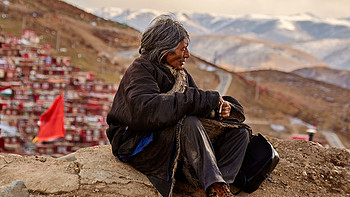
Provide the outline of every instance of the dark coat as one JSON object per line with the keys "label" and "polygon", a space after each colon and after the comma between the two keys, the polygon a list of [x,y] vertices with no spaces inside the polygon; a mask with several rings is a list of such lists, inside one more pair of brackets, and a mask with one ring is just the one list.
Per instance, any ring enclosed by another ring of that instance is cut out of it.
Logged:
{"label": "dark coat", "polygon": [[[175,81],[174,77],[168,68],[164,66],[148,60],[148,55],[145,53],[135,60],[126,71],[121,81],[117,92],[114,99],[112,107],[107,116],[107,122],[109,126],[106,132],[112,146],[113,154],[120,159],[130,164],[148,176],[152,182],[163,195],[167,195],[172,190],[162,192],[162,183],[168,183],[167,187],[173,183],[172,177],[167,170],[176,170],[172,167],[176,157],[171,152],[176,145],[175,134],[178,122],[188,115],[203,117],[208,116],[212,110],[216,108],[219,102],[219,93],[215,91],[205,91],[198,89],[191,76],[187,72],[187,87],[184,93],[165,94],[173,87]],[[151,131],[155,136],[151,145],[140,153],[130,158],[120,158],[123,156],[131,154],[139,143],[143,137],[150,135]],[[148,160],[139,157],[151,157],[153,153],[146,153],[156,151],[158,155],[162,155],[166,158]],[[157,141],[159,135],[166,135],[166,139],[161,142]],[[163,160],[160,163],[159,159]]]}

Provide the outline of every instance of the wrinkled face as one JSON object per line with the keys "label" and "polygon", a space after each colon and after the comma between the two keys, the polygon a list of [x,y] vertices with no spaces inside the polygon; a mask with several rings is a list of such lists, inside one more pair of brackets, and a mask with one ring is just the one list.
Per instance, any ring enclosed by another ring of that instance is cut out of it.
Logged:
{"label": "wrinkled face", "polygon": [[187,49],[189,42],[187,38],[186,38],[180,42],[177,47],[175,51],[176,52],[169,52],[166,56],[166,62],[173,67],[180,70],[183,69],[186,59],[190,57],[188,49]]}

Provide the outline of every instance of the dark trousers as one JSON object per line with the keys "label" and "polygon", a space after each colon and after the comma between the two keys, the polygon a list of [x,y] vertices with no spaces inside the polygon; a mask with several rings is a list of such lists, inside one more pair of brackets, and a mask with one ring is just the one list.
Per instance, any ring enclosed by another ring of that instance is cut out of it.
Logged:
{"label": "dark trousers", "polygon": [[230,184],[233,182],[242,164],[247,146],[249,142],[249,134],[248,130],[244,128],[240,128],[227,130],[220,135],[216,137],[214,142],[212,143],[207,134],[202,124],[198,118],[193,116],[187,116],[183,123],[183,128],[181,134],[181,151],[184,158],[194,170],[200,183],[205,190],[212,184],[216,182],[220,182]]}

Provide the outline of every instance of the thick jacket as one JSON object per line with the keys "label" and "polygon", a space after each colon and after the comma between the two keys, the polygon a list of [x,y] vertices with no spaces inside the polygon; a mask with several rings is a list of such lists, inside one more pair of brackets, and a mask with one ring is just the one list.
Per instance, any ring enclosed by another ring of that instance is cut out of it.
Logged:
{"label": "thick jacket", "polygon": [[[142,139],[148,136],[152,133],[156,133],[171,128],[176,128],[177,123],[187,115],[203,117],[208,116],[212,110],[216,108],[219,102],[219,93],[215,91],[204,91],[197,88],[191,76],[187,72],[187,86],[183,94],[178,92],[170,94],[165,94],[174,86],[175,78],[167,67],[148,60],[148,54],[144,53],[132,63],[125,73],[121,81],[110,111],[107,116],[107,122],[109,126],[106,132],[112,146],[113,154],[120,159],[133,153]],[[139,170],[147,175],[152,175],[151,183],[155,183],[158,180],[167,180],[167,177],[162,177],[162,173],[145,172]],[[175,142],[175,137],[174,132],[169,132],[169,138],[168,142]],[[163,153],[170,158],[176,158],[169,152]],[[171,167],[174,160],[169,158],[170,164],[165,164]],[[157,164],[143,164],[153,166]],[[167,182],[172,184],[172,179]]]}

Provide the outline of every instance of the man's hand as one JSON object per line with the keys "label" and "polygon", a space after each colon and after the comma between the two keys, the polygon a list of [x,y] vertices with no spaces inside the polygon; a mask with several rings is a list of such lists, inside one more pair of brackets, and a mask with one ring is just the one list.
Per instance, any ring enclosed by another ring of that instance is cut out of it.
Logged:
{"label": "man's hand", "polygon": [[219,116],[223,118],[228,118],[230,114],[231,108],[231,107],[229,103],[229,102],[223,100],[223,99],[220,95],[219,110]]}

